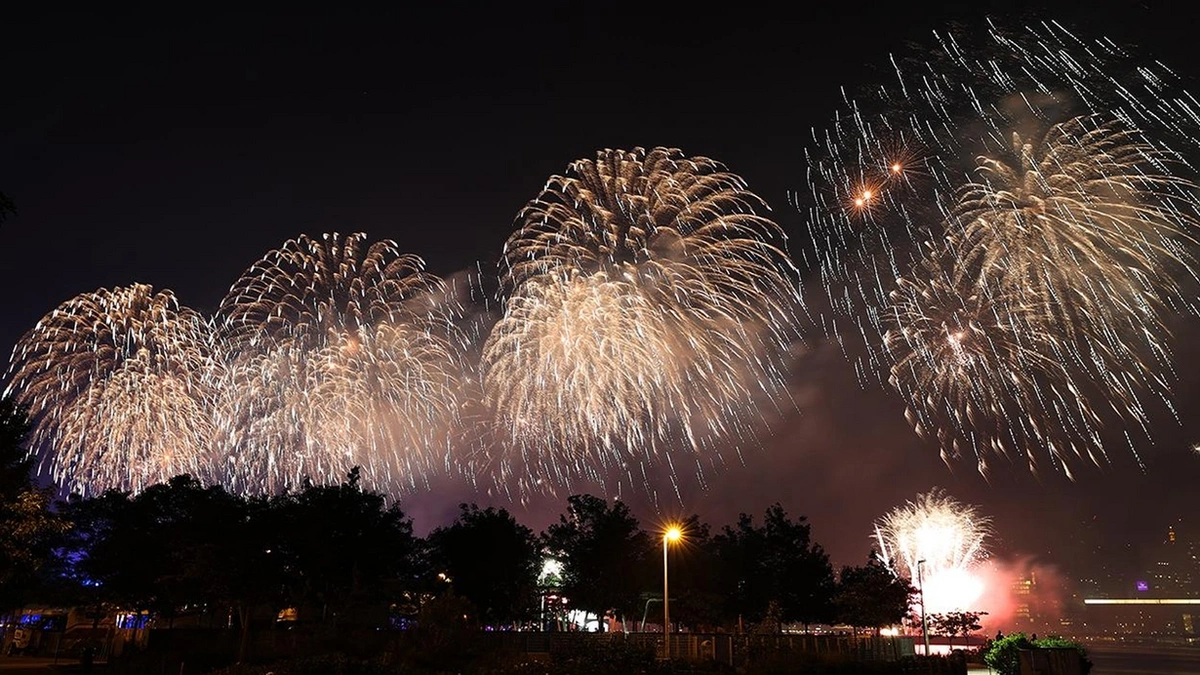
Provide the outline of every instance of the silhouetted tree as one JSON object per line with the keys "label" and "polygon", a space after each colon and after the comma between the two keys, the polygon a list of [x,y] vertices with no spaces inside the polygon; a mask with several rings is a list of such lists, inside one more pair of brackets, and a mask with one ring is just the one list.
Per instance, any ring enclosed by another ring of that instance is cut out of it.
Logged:
{"label": "silhouetted tree", "polygon": [[26,445],[29,429],[26,411],[8,398],[0,398],[0,534],[0,610],[15,609],[45,590],[48,573],[54,560],[53,552],[59,538],[67,529],[67,522],[52,510],[52,492],[35,486],[31,475],[32,461],[28,454]]}
{"label": "silhouetted tree", "polygon": [[273,555],[277,555],[287,572],[286,586],[294,606],[319,612],[320,619],[331,626],[345,620],[379,624],[383,622],[390,595],[413,576],[417,541],[412,532],[412,524],[396,502],[388,506],[384,494],[364,490],[359,483],[359,472],[355,467],[341,485],[306,485],[301,491],[278,498],[275,504],[278,529]]}
{"label": "silhouetted tree", "polygon": [[262,518],[252,520],[249,502],[216,486],[205,487],[192,476],[181,475],[161,484],[152,485],[137,495],[113,490],[89,499],[74,497],[62,507],[74,525],[66,552],[74,562],[73,571],[83,587],[92,589],[89,604],[106,602],[137,610],[151,610],[169,622],[182,606],[220,603],[248,614],[250,606],[267,600],[266,591],[274,591],[274,604],[278,604],[279,575],[265,572],[273,564],[267,557]]}
{"label": "silhouetted tree", "polygon": [[980,617],[989,614],[986,612],[953,611],[928,615],[927,620],[931,633],[948,636],[951,647],[955,637],[962,636],[966,637],[972,633],[981,629]]}
{"label": "silhouetted tree", "polygon": [[246,498],[229,494],[219,485],[195,492],[190,502],[190,517],[175,532],[173,566],[179,576],[178,585],[187,591],[187,597],[200,599],[209,606],[226,607],[236,613],[240,637],[238,655],[239,662],[247,659],[255,608],[266,607],[273,616],[283,605],[284,568],[273,550],[279,528],[277,513],[267,498]]}
{"label": "silhouetted tree", "polygon": [[832,602],[835,586],[832,568],[824,549],[811,541],[810,527],[803,516],[794,521],[789,518],[781,505],[776,504],[766,509],[762,526],[756,526],[751,516],[741,513],[735,526],[727,526],[715,538],[716,549],[721,561],[724,586],[730,589],[728,614],[757,622],[767,619],[806,624],[827,621],[832,618]]}
{"label": "silhouetted tree", "polygon": [[433,530],[428,537],[433,573],[443,572],[450,577],[454,591],[471,602],[478,611],[481,622],[487,625],[511,624],[532,618],[537,607],[537,577],[540,567],[540,552],[536,537],[532,530],[518,523],[508,511],[491,507],[482,510],[475,504],[460,504],[460,513],[451,525]]}
{"label": "silhouetted tree", "polygon": [[10,499],[33,484],[31,473],[33,465],[33,459],[28,452],[27,443],[30,427],[26,409],[16,404],[11,398],[3,397],[0,401],[0,497]]}
{"label": "silhouetted tree", "polygon": [[898,623],[906,617],[910,611],[912,595],[918,591],[904,579],[899,577],[880,560],[876,553],[872,551],[865,566],[856,567],[843,566],[836,591],[834,605],[837,620],[852,626],[863,628],[869,627],[877,630],[881,627]]}
{"label": "silhouetted tree", "polygon": [[17,212],[14,201],[4,193],[0,191],[0,223],[2,223],[11,215],[16,215]]}
{"label": "silhouetted tree", "polygon": [[626,615],[639,611],[639,593],[647,587],[647,558],[656,549],[654,539],[640,528],[639,523],[624,503],[615,500],[611,506],[603,499],[587,494],[569,496],[567,513],[560,516],[559,522],[549,526],[543,536],[546,549],[563,563],[563,592],[573,608],[589,611],[599,616],[612,607]]}

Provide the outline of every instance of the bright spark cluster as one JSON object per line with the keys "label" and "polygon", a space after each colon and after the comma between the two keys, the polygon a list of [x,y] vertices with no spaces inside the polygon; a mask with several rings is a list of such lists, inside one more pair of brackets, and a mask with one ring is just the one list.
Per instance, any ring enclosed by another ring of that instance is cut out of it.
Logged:
{"label": "bright spark cluster", "polygon": [[578,478],[603,480],[611,469],[636,479],[648,464],[665,463],[673,467],[683,457],[700,468],[719,439],[751,434],[758,401],[778,402],[783,377],[780,359],[794,340],[792,312],[798,301],[798,275],[782,247],[784,236],[777,224],[755,212],[765,207],[739,178],[711,159],[683,156],[677,149],[606,150],[571,165],[566,175],[555,176],[518,217],[518,230],[505,245],[501,280],[505,293],[504,311],[483,347],[484,392],[502,443],[498,475],[527,489],[537,484],[563,484]]}
{"label": "bright spark cluster", "polygon": [[899,576],[907,579],[923,591],[926,613],[979,609],[970,605],[981,596],[984,589],[974,569],[988,556],[985,543],[990,534],[990,521],[978,513],[975,507],[963,504],[935,488],[894,509],[877,521],[875,536],[881,559]]}
{"label": "bright spark cluster", "polygon": [[153,296],[145,285],[81,295],[44,318],[13,352],[9,392],[32,410],[37,442],[64,487],[89,494],[111,488],[135,490],[185,471],[248,493],[276,493],[313,481],[337,481],[359,466],[364,486],[397,494],[429,484],[431,473],[463,473],[516,497],[569,485],[576,479],[595,479],[617,489],[653,468],[674,478],[680,454],[702,471],[720,462],[718,441],[749,442],[764,412],[783,400],[783,360],[792,345],[799,277],[784,251],[780,227],[754,210],[765,207],[738,178],[710,159],[684,157],[677,149],[602,151],[557,177],[522,211],[502,261],[503,311],[486,329],[444,281],[426,272],[424,262],[388,241],[369,243],[363,234],[299,237],[264,255],[234,283],[211,320],[177,306],[169,292]]}
{"label": "bright spark cluster", "polygon": [[355,465],[361,468],[365,485],[387,491],[403,491],[424,483],[429,467],[445,463],[451,430],[457,423],[459,386],[455,363],[460,352],[452,325],[457,310],[441,280],[425,272],[421,258],[399,252],[393,241],[366,243],[364,235],[331,235],[318,239],[302,236],[261,258],[234,284],[219,307],[217,322],[225,379],[219,383],[215,417],[221,433],[221,454],[228,457],[227,476],[234,485],[260,486],[271,491],[299,485],[305,478],[338,481]]}
{"label": "bright spark cluster", "polygon": [[952,33],[935,34],[938,48],[912,60],[893,59],[896,81],[847,103],[831,128],[817,135],[807,154],[810,192],[804,205],[816,245],[811,259],[827,292],[826,329],[847,343],[858,341],[863,356],[849,346],[862,381],[886,380],[904,397],[914,429],[938,441],[945,461],[971,456],[984,474],[995,456],[1022,462],[1035,472],[1046,466],[1070,474],[1076,463],[1107,464],[1114,435],[1133,450],[1136,438],[1149,438],[1152,405],[1171,413],[1170,314],[1195,311],[1194,258],[1198,218],[1194,171],[1180,152],[1196,148],[1200,107],[1161,63],[1132,68],[1130,56],[1109,41],[1085,42],[1054,22],[1008,32],[991,24],[982,45]]}
{"label": "bright spark cluster", "polygon": [[43,457],[43,467],[58,484],[86,496],[111,488],[135,492],[183,473],[206,475],[214,426],[209,412],[214,393],[212,379],[219,374],[211,328],[201,315],[180,305],[171,291],[154,291],[149,285],[136,285],[82,294],[58,306],[22,337],[13,351],[6,392],[28,408],[33,421],[33,446],[54,449]]}
{"label": "bright spark cluster", "polygon": [[444,464],[459,409],[458,356],[453,320],[459,308],[440,279],[426,273],[422,259],[399,252],[390,240],[367,245],[363,234],[334,234],[317,239],[302,236],[265,255],[234,284],[212,320],[179,306],[173,294],[139,285],[79,295],[48,314],[18,344],[12,356],[7,393],[29,407],[34,426],[34,448],[42,448],[54,480],[73,493],[94,494],[111,488],[135,492],[183,473],[227,484],[245,493],[276,492],[301,485],[304,480],[340,482],[352,467],[360,467],[364,486],[395,493],[423,484],[430,466]]}
{"label": "bright spark cluster", "polygon": [[[79,295],[44,317],[12,352],[6,391],[33,412],[35,442],[55,480],[76,491],[134,490],[186,471],[252,491],[280,491],[308,479],[336,480],[358,465],[368,486],[398,492],[426,484],[429,471],[461,467],[512,495],[612,477],[649,488],[649,474],[665,470],[673,482],[686,464],[703,483],[706,468],[724,463],[720,451],[753,441],[765,415],[792,408],[784,377],[799,337],[800,275],[785,249],[785,235],[742,179],[711,159],[660,148],[604,151],[572,163],[521,210],[499,267],[500,315],[468,310],[418,259],[387,240],[368,245],[364,235],[300,237],[265,255],[236,282],[212,319],[179,306],[172,294],[140,285]],[[1110,40],[1084,41],[1054,22],[1011,31],[990,25],[981,43],[952,32],[935,34],[936,46],[916,59],[893,59],[895,80],[846,103],[806,151],[807,184],[801,205],[812,246],[802,252],[828,307],[813,313],[850,356],[862,383],[888,383],[900,393],[914,429],[938,442],[945,462],[971,457],[985,474],[996,458],[1072,473],[1076,463],[1105,464],[1115,437],[1135,448],[1160,410],[1172,411],[1171,314],[1196,311],[1197,186],[1185,154],[1200,149],[1200,106],[1161,63],[1139,64]],[[464,436],[482,441],[458,456]]]}

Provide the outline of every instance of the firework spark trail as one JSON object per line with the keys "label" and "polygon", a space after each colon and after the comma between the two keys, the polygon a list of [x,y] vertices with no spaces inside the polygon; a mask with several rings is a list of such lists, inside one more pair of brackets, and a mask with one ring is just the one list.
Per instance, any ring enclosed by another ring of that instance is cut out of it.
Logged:
{"label": "firework spark trail", "polygon": [[[985,472],[989,454],[1021,455],[1035,472],[1043,459],[1071,476],[1071,463],[1081,457],[1097,464],[1108,461],[1099,431],[1107,418],[1124,419],[1148,436],[1150,423],[1140,396],[1150,392],[1168,402],[1170,358],[1164,339],[1170,333],[1162,318],[1168,297],[1184,293],[1174,278],[1186,267],[1188,259],[1177,253],[1189,239],[1178,211],[1173,210],[1170,191],[1181,179],[1152,171],[1168,163],[1155,150],[1115,124],[1076,117],[1053,127],[1037,148],[1014,134],[1013,164],[990,156],[979,158],[982,181],[961,188],[944,245],[932,251],[892,295],[894,318],[884,344],[894,358],[891,380],[909,402],[909,413],[919,431],[936,431],[945,459],[970,451]],[[948,349],[971,355],[957,358]]]}
{"label": "firework spark trail", "polygon": [[506,244],[503,262],[504,312],[485,343],[482,358],[485,395],[504,445],[499,458],[489,457],[502,483],[513,482],[517,493],[549,488],[576,478],[604,480],[614,468],[633,482],[653,464],[666,464],[674,475],[677,453],[689,454],[702,476],[703,464],[720,461],[711,455],[716,440],[744,437],[754,423],[753,402],[782,389],[781,355],[790,347],[798,277],[781,246],[784,238],[779,226],[755,212],[765,205],[745,188],[743,181],[709,158],[685,158],[677,149],[606,150],[571,165],[566,176],[554,176],[518,216],[519,227]]}
{"label": "firework spark trail", "polygon": [[945,494],[944,490],[934,489],[894,509],[877,521],[874,538],[880,550],[880,557],[898,576],[911,580],[915,585],[920,579],[927,611],[936,612],[960,609],[978,609],[966,606],[980,595],[983,589],[973,574],[974,568],[989,556],[985,544],[991,533],[989,519],[980,515],[975,507],[963,504]]}
{"label": "firework spark trail", "polygon": [[69,491],[91,496],[110,488],[135,492],[183,473],[203,476],[207,472],[209,442],[213,435],[210,408],[213,392],[208,384],[215,372],[212,335],[208,323],[194,311],[180,306],[171,291],[154,292],[150,285],[136,285],[81,294],[48,313],[16,345],[10,361],[7,394],[29,407],[33,428],[31,447],[44,451],[43,465],[55,481]]}
{"label": "firework spark trail", "polygon": [[333,234],[318,239],[302,236],[265,255],[234,284],[219,308],[220,345],[226,366],[216,409],[222,451],[228,455],[230,480],[242,490],[274,491],[299,484],[305,479],[340,481],[354,465],[362,468],[364,485],[384,491],[403,491],[425,482],[428,469],[445,459],[447,442],[459,410],[456,363],[459,350],[452,324],[456,305],[448,300],[445,283],[425,271],[421,258],[399,253],[393,241],[366,243],[364,234]]}
{"label": "firework spark trail", "polygon": [[1159,63],[1133,69],[1130,56],[1108,41],[1084,42],[1054,22],[1007,32],[991,24],[982,47],[953,33],[935,34],[938,47],[916,63],[892,58],[896,81],[858,100],[849,97],[830,130],[816,134],[807,156],[811,193],[804,204],[816,248],[809,258],[829,295],[830,310],[823,323],[846,344],[859,341],[862,350],[846,347],[865,385],[875,378],[889,381],[908,401],[908,414],[918,431],[938,437],[946,460],[971,454],[985,473],[991,456],[1021,457],[1034,471],[1046,464],[1068,473],[1079,458],[1098,464],[1108,461],[1103,428],[1123,426],[1149,436],[1148,402],[1172,412],[1169,312],[1196,312],[1194,251],[1198,221],[1193,168],[1181,157],[1200,143],[1196,100],[1180,90],[1173,74]]}
{"label": "firework spark trail", "polygon": [[[897,324],[903,327],[886,335],[897,360],[892,369],[894,384],[910,398],[907,416],[919,434],[936,436],[946,462],[951,462],[963,451],[961,438],[990,438],[991,447],[971,446],[983,472],[987,450],[998,451],[1025,438],[1044,434],[1043,420],[1054,419],[1063,409],[1090,416],[1088,410],[1073,409],[1074,396],[1053,383],[1068,381],[1062,361],[1054,358],[1057,336],[1045,330],[1039,316],[1030,316],[1030,309],[1015,299],[990,297],[984,288],[967,295],[963,294],[961,281],[932,258],[924,262],[910,278],[901,279],[894,297]],[[996,408],[997,401],[1009,401],[1021,414],[1009,416]]]}

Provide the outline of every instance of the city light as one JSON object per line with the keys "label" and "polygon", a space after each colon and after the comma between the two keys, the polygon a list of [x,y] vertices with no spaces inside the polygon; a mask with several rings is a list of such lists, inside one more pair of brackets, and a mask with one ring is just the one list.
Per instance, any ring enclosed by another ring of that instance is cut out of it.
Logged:
{"label": "city light", "polygon": [[669,606],[668,565],[668,543],[679,541],[682,537],[682,529],[676,525],[667,527],[663,537],[663,577],[664,637],[664,658],[670,658],[670,646],[669,639],[670,629]]}

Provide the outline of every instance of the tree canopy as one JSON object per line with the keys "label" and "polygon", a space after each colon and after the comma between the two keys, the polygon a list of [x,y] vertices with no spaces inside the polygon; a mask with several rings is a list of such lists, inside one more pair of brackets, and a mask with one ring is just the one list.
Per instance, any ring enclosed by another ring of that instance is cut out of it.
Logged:
{"label": "tree canopy", "polygon": [[909,614],[916,589],[883,563],[873,550],[865,565],[857,567],[846,566],[841,570],[834,600],[835,615],[840,622],[860,628],[878,628],[899,623]]}
{"label": "tree canopy", "polygon": [[724,579],[724,587],[729,589],[730,614],[752,621],[816,623],[831,620],[835,585],[832,568],[825,550],[811,540],[811,529],[802,515],[793,521],[779,503],[766,509],[762,524],[757,526],[750,515],[741,513],[735,526],[726,526],[714,541]]}
{"label": "tree canopy", "polygon": [[601,615],[613,607],[626,615],[637,611],[640,593],[649,586],[648,559],[657,549],[651,536],[640,528],[638,521],[622,501],[611,502],[591,495],[573,495],[568,498],[567,512],[547,528],[544,541],[548,553],[563,564],[563,591],[573,607]]}
{"label": "tree canopy", "polygon": [[965,637],[982,628],[980,618],[989,613],[982,611],[950,611],[950,612],[930,614],[927,618],[927,622],[932,633],[944,635],[950,638],[950,643],[953,644],[954,638],[961,636]]}
{"label": "tree canopy", "polygon": [[492,626],[514,624],[532,618],[537,605],[537,577],[540,567],[541,557],[536,535],[527,527],[518,523],[508,511],[491,507],[482,510],[475,504],[460,504],[460,512],[453,524],[433,530],[428,538],[430,560],[433,570],[447,575],[455,592],[467,600],[477,609],[481,623]]}
{"label": "tree canopy", "polygon": [[52,492],[47,488],[37,488],[29,473],[33,464],[26,445],[30,428],[26,411],[7,397],[0,399],[0,532],[5,533],[0,538],[0,610],[16,608],[32,598],[38,589],[50,583],[46,575],[55,562],[53,554],[57,540],[68,527],[68,522],[51,510]]}
{"label": "tree canopy", "polygon": [[303,490],[278,497],[274,508],[277,536],[272,553],[281,559],[281,566],[286,572],[285,586],[290,604],[308,608],[333,621],[368,619],[362,608],[374,606],[381,590],[389,587],[396,594],[414,574],[417,545],[411,523],[397,502],[388,505],[385,495],[361,489],[356,468],[348,474],[346,481],[339,485],[306,485]]}
{"label": "tree canopy", "polygon": [[[653,601],[661,601],[664,547],[661,531],[643,529],[626,504],[586,494],[569,496],[566,511],[539,536],[504,509],[463,503],[455,520],[419,539],[400,505],[362,487],[354,470],[340,484],[312,485],[269,497],[243,497],[183,474],[135,494],[113,490],[91,497],[74,496],[50,510],[47,492],[29,491],[28,462],[18,448],[25,437],[23,417],[10,415],[1,420],[0,435],[9,451],[0,460],[0,482],[5,500],[0,515],[15,523],[14,493],[42,495],[24,522],[35,529],[45,522],[56,523],[27,546],[8,546],[0,589],[15,589],[10,569],[52,569],[72,592],[63,602],[94,608],[112,607],[149,611],[167,625],[187,617],[209,616],[240,629],[244,656],[254,621],[290,608],[298,620],[331,636],[342,627],[375,629],[399,618],[419,622],[426,604],[438,598],[467,614],[470,625],[501,628],[530,622],[540,609],[539,571],[546,556],[562,563],[555,588],[573,609],[585,610],[597,618],[615,609],[619,618],[639,620]],[[821,623],[838,619],[867,628],[893,623],[906,613],[911,588],[872,556],[863,567],[844,567],[836,584],[827,554],[813,539],[805,517],[791,517],[778,503],[767,509],[760,522],[745,514],[716,534],[694,514],[680,523],[685,536],[666,547],[671,581],[671,617],[692,630],[737,629],[740,617],[766,631],[778,631],[784,623]],[[22,584],[43,602],[50,598],[45,587]],[[10,562],[17,556],[30,556],[23,568]]]}

